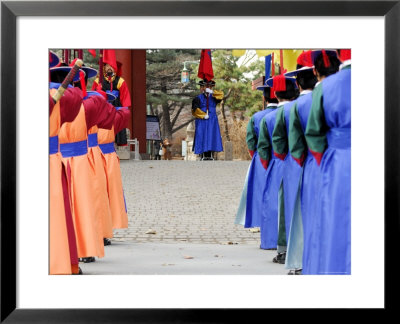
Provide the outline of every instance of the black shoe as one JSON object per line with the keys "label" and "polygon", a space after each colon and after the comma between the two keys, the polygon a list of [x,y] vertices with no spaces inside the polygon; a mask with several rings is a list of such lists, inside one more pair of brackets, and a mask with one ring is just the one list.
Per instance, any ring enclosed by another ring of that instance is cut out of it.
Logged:
{"label": "black shoe", "polygon": [[292,269],[294,270],[290,270],[288,273],[288,275],[302,275],[302,269]]}
{"label": "black shoe", "polygon": [[111,245],[111,240],[107,238],[105,238],[103,239],[104,243],[104,247],[105,246]]}
{"label": "black shoe", "polygon": [[284,253],[278,253],[277,256],[274,257],[272,261],[275,263],[283,264],[285,263],[286,253],[287,252],[282,252]]}
{"label": "black shoe", "polygon": [[87,263],[95,262],[95,257],[84,257],[86,258],[82,258],[78,261],[82,262]]}

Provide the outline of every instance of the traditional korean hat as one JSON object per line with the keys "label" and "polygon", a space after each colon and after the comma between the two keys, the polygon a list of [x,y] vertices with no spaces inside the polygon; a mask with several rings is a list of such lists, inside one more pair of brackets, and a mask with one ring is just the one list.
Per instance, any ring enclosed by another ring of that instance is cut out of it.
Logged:
{"label": "traditional korean hat", "polygon": [[[97,76],[97,70],[93,68],[82,65],[82,67],[80,69],[84,71],[87,77],[87,78],[91,78]],[[71,68],[72,67],[74,66],[76,61],[79,58],[75,58],[70,64]]]}
{"label": "traditional korean hat", "polygon": [[[63,64],[63,65],[55,67],[49,69],[50,71],[50,78],[52,74],[59,73],[65,74],[65,76],[71,71],[72,67],[68,66],[64,63],[60,63]],[[79,72],[85,73],[83,70],[79,69],[79,70],[75,75],[73,79],[74,83],[75,82],[80,80],[81,73]]]}
{"label": "traditional korean hat", "polygon": [[207,85],[215,86],[216,84],[217,83],[213,80],[209,80],[211,81],[207,81]]}
{"label": "traditional korean hat", "polygon": [[115,50],[113,49],[104,49],[103,52],[103,65],[108,64],[113,68],[115,73],[117,73],[118,69],[118,65],[117,64]]}
{"label": "traditional korean hat", "polygon": [[310,50],[302,53],[298,56],[296,70],[285,73],[284,75],[290,77],[295,76],[300,72],[308,71],[313,69],[315,67],[314,66],[312,58],[312,51]]}
{"label": "traditional korean hat", "polygon": [[60,63],[60,59],[54,52],[50,51],[49,54],[49,68],[55,67]]}
{"label": "traditional korean hat", "polygon": [[282,75],[277,75],[272,78],[270,78],[265,82],[267,86],[272,87],[274,92],[277,92],[286,91],[286,80],[288,80],[293,83],[294,87],[294,88],[298,88],[296,83],[296,79],[291,77],[287,77],[287,76],[280,74]]}
{"label": "traditional korean hat", "polygon": [[201,86],[205,86],[207,82],[205,81],[207,80],[200,80],[197,84]]}
{"label": "traditional korean hat", "polygon": [[263,91],[263,94],[266,99],[271,99],[276,98],[276,97],[272,88],[266,84],[267,79],[264,84],[256,88],[258,90]]}
{"label": "traditional korean hat", "polygon": [[315,61],[318,56],[322,54],[324,62],[325,67],[329,67],[330,66],[330,62],[328,56],[339,58],[336,50],[327,50],[323,49],[321,50],[313,50],[311,53],[311,58],[314,65],[315,65]]}
{"label": "traditional korean hat", "polygon": [[340,49],[340,60],[343,62],[347,61],[351,59],[351,49]]}

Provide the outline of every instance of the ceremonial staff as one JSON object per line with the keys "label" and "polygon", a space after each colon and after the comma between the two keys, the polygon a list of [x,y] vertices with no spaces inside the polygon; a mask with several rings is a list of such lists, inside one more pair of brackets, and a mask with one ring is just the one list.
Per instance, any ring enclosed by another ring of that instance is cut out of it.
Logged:
{"label": "ceremonial staff", "polygon": [[79,59],[75,62],[75,64],[66,77],[60,86],[57,90],[57,91],[53,96],[52,98],[55,104],[60,99],[77,72],[83,64],[83,61]]}

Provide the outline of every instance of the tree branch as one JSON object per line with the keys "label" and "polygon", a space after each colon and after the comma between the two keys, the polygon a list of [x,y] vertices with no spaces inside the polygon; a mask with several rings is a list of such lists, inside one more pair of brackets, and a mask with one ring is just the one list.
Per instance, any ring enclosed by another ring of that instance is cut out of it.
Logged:
{"label": "tree branch", "polygon": [[228,99],[232,92],[232,88],[231,88],[227,91],[229,92],[225,95],[227,96],[224,96],[223,101],[226,101]]}
{"label": "tree branch", "polygon": [[173,119],[171,123],[172,127],[174,126],[177,119],[181,112],[185,106],[185,105],[181,103],[180,107]]}
{"label": "tree branch", "polygon": [[172,133],[174,133],[180,129],[186,126],[190,123],[196,119],[194,118],[193,118],[188,121],[179,126],[172,130]]}

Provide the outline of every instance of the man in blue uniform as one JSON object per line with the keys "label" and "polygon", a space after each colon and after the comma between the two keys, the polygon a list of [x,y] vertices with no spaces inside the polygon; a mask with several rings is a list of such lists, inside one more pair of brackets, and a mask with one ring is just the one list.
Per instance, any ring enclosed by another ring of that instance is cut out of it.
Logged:
{"label": "man in blue uniform", "polygon": [[201,93],[192,100],[192,115],[196,118],[195,123],[195,134],[194,138],[193,151],[201,157],[201,160],[213,160],[213,152],[219,152],[223,151],[222,142],[216,109],[217,104],[223,100],[223,91],[213,90],[215,83],[215,81],[205,79],[199,82]]}

